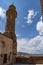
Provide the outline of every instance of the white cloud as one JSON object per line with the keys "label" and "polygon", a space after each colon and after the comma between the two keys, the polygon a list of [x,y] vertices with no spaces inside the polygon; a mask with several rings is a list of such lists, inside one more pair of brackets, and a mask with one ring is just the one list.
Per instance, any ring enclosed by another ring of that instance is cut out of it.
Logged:
{"label": "white cloud", "polygon": [[39,22],[37,23],[36,28],[36,29],[39,33],[39,35],[38,35],[32,39],[27,39],[23,38],[21,39],[17,39],[18,47],[17,46],[18,52],[23,52],[33,54],[43,54],[43,26],[42,17],[41,17]]}
{"label": "white cloud", "polygon": [[20,34],[16,34],[17,38],[19,35]]}
{"label": "white cloud", "polygon": [[18,52],[23,52],[33,54],[31,53],[36,54],[42,54],[43,52],[43,36],[37,36],[34,38],[29,40],[24,38],[25,39],[17,39],[17,41],[18,47],[17,45]]}
{"label": "white cloud", "polygon": [[41,17],[39,22],[37,23],[36,28],[39,33],[39,35],[43,35],[43,26],[42,17]]}
{"label": "white cloud", "polygon": [[26,22],[28,23],[32,23],[34,21],[32,20],[38,13],[38,12],[33,10],[29,10],[28,12],[28,16],[23,18],[28,20]]}
{"label": "white cloud", "polygon": [[0,17],[5,18],[5,11],[6,13],[5,9],[4,9],[0,7]]}
{"label": "white cloud", "polygon": [[[6,19],[6,10],[1,7],[0,8],[0,32],[4,33],[2,32],[4,32],[4,27]],[[3,22],[4,20],[4,24]],[[3,23],[3,24],[2,25],[2,23]]]}

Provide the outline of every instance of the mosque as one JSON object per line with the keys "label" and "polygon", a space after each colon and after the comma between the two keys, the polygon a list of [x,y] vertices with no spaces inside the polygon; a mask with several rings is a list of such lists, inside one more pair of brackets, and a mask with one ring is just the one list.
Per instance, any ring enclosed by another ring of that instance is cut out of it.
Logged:
{"label": "mosque", "polygon": [[[17,13],[16,8],[12,3],[8,8],[8,10],[6,12],[6,18],[7,16],[6,24],[5,31],[2,35],[2,33],[0,33],[0,65],[6,65],[19,63],[20,64],[21,63],[22,64],[26,63],[24,64],[37,64],[35,63],[39,64],[43,64],[43,54],[42,56],[38,55],[30,55],[32,54],[28,55],[30,54],[21,53],[17,52],[17,44],[15,32],[15,22],[17,17]],[[39,0],[41,1],[42,13],[42,18],[43,16],[43,0]],[[43,18],[42,21],[43,23]]]}

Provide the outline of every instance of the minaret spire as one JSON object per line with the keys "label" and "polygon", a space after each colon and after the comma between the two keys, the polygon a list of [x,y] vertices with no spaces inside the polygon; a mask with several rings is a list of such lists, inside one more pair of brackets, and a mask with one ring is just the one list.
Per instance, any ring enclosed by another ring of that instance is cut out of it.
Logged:
{"label": "minaret spire", "polygon": [[8,37],[14,38],[13,37],[15,34],[15,22],[17,15],[16,8],[12,3],[12,6],[11,4],[6,12],[7,20],[6,26],[5,33]]}

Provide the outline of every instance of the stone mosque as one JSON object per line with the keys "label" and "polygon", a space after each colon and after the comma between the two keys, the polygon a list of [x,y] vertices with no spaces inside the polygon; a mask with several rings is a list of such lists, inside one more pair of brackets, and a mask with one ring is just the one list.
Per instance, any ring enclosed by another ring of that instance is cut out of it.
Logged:
{"label": "stone mosque", "polygon": [[[19,63],[24,64],[24,63],[27,64],[43,64],[43,56],[35,55],[30,55],[32,54],[28,55],[30,54],[18,53],[17,50],[17,44],[15,32],[15,22],[17,17],[17,13],[16,8],[12,3],[8,8],[8,10],[6,12],[6,18],[7,16],[6,24],[5,31],[2,35],[2,33],[0,33],[0,65],[7,65],[11,64],[9,65],[17,63],[21,64]],[[42,19],[43,17],[43,0],[40,0],[41,4],[42,12]],[[43,18],[42,21],[43,23]]]}
{"label": "stone mosque", "polygon": [[11,4],[6,12],[7,19],[5,31],[2,35],[0,32],[0,64],[4,64],[7,63],[7,64],[11,63],[15,63],[15,60],[17,52],[17,45],[15,31],[15,20],[17,16],[16,8],[12,3],[12,6]]}

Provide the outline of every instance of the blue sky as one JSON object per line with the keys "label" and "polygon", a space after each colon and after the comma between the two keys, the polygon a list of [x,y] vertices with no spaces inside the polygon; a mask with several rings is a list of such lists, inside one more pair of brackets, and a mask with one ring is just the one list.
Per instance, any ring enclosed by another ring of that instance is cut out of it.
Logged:
{"label": "blue sky", "polygon": [[0,32],[4,32],[5,31],[6,19],[5,13],[9,6],[10,5],[13,3],[16,7],[16,8],[18,15],[16,21],[15,31],[17,38],[17,50],[18,52],[22,52],[34,54],[43,54],[43,46],[42,48],[43,42],[42,44],[43,40],[43,27],[42,18],[41,7],[40,0],[2,0],[4,1],[0,0]]}

